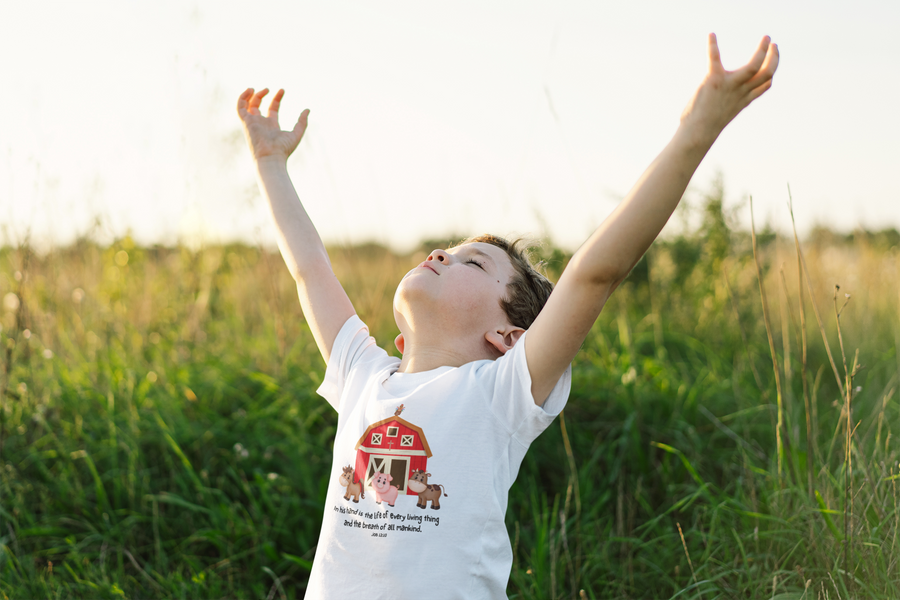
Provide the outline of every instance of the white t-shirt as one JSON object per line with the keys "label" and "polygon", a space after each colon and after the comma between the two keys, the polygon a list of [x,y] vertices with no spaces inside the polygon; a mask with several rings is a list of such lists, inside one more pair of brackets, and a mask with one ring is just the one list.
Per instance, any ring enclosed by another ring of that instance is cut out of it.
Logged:
{"label": "white t-shirt", "polygon": [[524,349],[527,332],[504,357],[412,374],[396,373],[400,361],[377,346],[363,322],[355,315],[344,324],[335,341],[324,381],[318,391],[339,413],[331,478],[327,491],[323,522],[306,599],[388,598],[471,599],[504,598],[512,562],[512,550],[504,521],[508,492],[530,443],[547,427],[564,406],[570,390],[571,368],[563,375],[541,408],[534,403]]}

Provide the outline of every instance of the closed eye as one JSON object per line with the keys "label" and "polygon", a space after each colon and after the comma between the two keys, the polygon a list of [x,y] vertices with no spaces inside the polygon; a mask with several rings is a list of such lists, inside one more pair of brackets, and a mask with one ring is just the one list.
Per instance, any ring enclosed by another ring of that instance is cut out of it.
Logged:
{"label": "closed eye", "polygon": [[483,264],[473,259],[467,259],[469,260],[465,260],[466,264],[474,264],[483,270],[484,270],[484,268]]}

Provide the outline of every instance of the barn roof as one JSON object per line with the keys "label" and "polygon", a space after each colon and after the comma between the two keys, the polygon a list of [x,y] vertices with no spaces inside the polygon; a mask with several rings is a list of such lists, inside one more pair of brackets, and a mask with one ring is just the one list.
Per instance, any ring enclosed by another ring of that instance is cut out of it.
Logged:
{"label": "barn roof", "polygon": [[397,416],[392,416],[372,424],[369,426],[360,438],[355,447],[358,450],[368,435],[370,431],[382,425],[392,422],[397,422],[414,431],[419,435],[425,450],[426,456],[430,458],[432,454],[426,438],[422,429]]}

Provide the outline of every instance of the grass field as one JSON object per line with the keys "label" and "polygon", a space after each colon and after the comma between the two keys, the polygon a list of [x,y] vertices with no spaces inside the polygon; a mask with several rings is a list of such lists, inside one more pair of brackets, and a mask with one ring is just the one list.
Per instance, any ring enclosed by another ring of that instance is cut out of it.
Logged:
{"label": "grass field", "polygon": [[[516,555],[508,592],[513,598],[760,598],[797,599],[900,598],[900,444],[891,436],[900,423],[898,398],[900,269],[895,231],[844,238],[819,231],[803,245],[810,285],[800,284],[794,241],[767,233],[759,236],[759,255],[767,308],[764,314],[750,236],[727,227],[716,202],[709,201],[699,230],[656,244],[608,304],[574,363],[573,389],[566,412],[533,444],[510,496],[507,520]],[[27,245],[0,249],[0,420],[0,598],[302,598],[320,526],[336,415],[314,392],[325,370],[299,310],[295,288],[278,254],[236,244],[201,249],[137,247],[128,237],[104,247],[87,240],[37,256]],[[377,246],[331,250],[335,269],[379,343],[390,348],[395,332],[389,305],[396,281],[425,254],[397,255]],[[547,248],[548,271],[555,276],[565,264],[566,254]]]}

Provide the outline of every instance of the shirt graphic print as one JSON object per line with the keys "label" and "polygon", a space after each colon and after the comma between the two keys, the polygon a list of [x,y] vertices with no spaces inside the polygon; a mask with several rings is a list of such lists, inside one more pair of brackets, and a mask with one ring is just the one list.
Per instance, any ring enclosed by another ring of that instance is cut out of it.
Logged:
{"label": "shirt graphic print", "polygon": [[[343,499],[358,503],[360,498],[365,498],[365,490],[369,489],[377,504],[385,503],[393,509],[399,498],[405,495],[417,497],[416,507],[424,509],[431,503],[431,508],[437,510],[441,508],[440,499],[442,494],[447,496],[444,486],[428,482],[431,475],[427,470],[427,462],[432,453],[422,429],[400,417],[405,407],[401,404],[393,416],[370,425],[356,444],[356,456],[355,467],[344,467],[339,477],[341,485],[348,489]],[[399,528],[389,525],[386,529],[390,531],[396,530],[421,531],[421,527],[401,524]]]}

